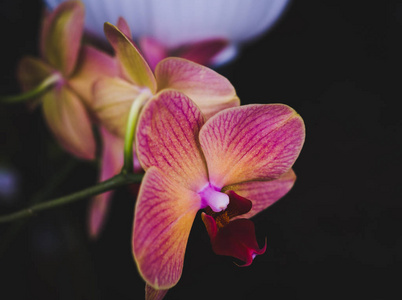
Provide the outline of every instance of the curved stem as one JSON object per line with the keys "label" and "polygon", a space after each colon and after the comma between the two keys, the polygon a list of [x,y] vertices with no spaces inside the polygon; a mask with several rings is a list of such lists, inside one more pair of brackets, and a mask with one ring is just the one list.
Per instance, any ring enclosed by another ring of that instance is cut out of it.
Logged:
{"label": "curved stem", "polygon": [[0,102],[7,103],[17,103],[25,101],[31,99],[36,96],[37,96],[45,91],[54,84],[58,82],[61,78],[61,76],[59,73],[55,73],[43,80],[39,85],[32,89],[24,93],[16,95],[8,96],[0,96]]}
{"label": "curved stem", "polygon": [[139,95],[134,101],[131,107],[127,124],[124,145],[124,164],[122,170],[123,173],[131,173],[133,170],[133,146],[134,136],[136,129],[136,127],[140,113],[144,103],[148,100],[151,95],[147,89]]}
{"label": "curved stem", "polygon": [[[40,202],[44,200],[51,195],[71,172],[75,168],[79,165],[79,161],[71,158],[62,168],[55,176],[50,177],[45,187],[35,194],[30,202],[32,205]],[[0,245],[0,258],[10,246],[13,241],[23,227],[27,223],[27,219],[22,219],[12,224],[2,237],[2,242]]]}
{"label": "curved stem", "polygon": [[125,174],[121,173],[105,181],[99,183],[93,186],[72,194],[34,205],[22,210],[9,214],[0,216],[0,223],[4,223],[31,216],[41,211],[52,208],[64,205],[70,203],[102,193],[131,183],[137,183],[141,182],[143,175],[141,174]]}

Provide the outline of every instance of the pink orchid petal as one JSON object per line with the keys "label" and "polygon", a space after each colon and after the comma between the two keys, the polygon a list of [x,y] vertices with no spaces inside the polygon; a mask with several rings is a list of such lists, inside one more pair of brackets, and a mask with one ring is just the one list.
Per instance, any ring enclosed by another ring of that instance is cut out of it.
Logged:
{"label": "pink orchid petal", "polygon": [[[124,140],[108,132],[105,128],[101,127],[100,131],[102,138],[102,150],[101,169],[99,181],[104,181],[118,174],[122,169],[124,158],[123,159]],[[98,195],[93,198],[90,205],[89,214],[89,233],[91,238],[97,238],[104,226],[108,214],[111,198],[114,192],[110,191]]]}
{"label": "pink orchid petal", "polygon": [[92,240],[96,240],[100,235],[105,226],[110,208],[113,192],[111,191],[109,192],[103,193],[91,199],[89,206],[88,217],[88,232],[89,236]]}
{"label": "pink orchid petal", "polygon": [[162,300],[166,294],[167,294],[168,290],[157,290],[146,284],[145,289],[145,300]]}
{"label": "pink orchid petal", "polygon": [[166,51],[165,47],[156,40],[150,37],[144,37],[139,40],[139,45],[144,55],[144,57],[148,63],[152,70],[155,70],[156,65],[162,60],[168,56],[167,49]]}
{"label": "pink orchid petal", "polygon": [[43,100],[42,105],[45,118],[49,127],[58,141],[67,151],[80,158],[91,160],[95,158],[95,140],[93,135],[91,122],[85,107],[80,99],[70,90],[63,84],[52,89],[43,95]]}
{"label": "pink orchid petal", "polygon": [[156,82],[151,69],[145,60],[127,36],[115,26],[109,23],[105,23],[104,28],[105,34],[114,49],[123,69],[124,75],[134,83],[140,87],[147,87],[152,93],[156,93]]}
{"label": "pink orchid petal", "polygon": [[[210,65],[215,57],[217,55],[224,49],[228,46],[229,42],[224,39],[220,39],[211,39],[205,40],[187,45],[179,48],[174,51],[172,56],[178,56],[185,59],[189,60],[202,65]],[[176,53],[178,55],[173,55]]]}
{"label": "pink orchid petal", "polygon": [[98,80],[105,77],[113,77],[118,76],[118,72],[119,70],[115,59],[107,54],[97,49],[90,46],[84,46],[81,51],[78,63],[78,68],[69,80],[69,84],[74,91],[84,100],[88,108],[92,108],[93,103],[93,84]]}
{"label": "pink orchid petal", "polygon": [[260,105],[256,104],[227,109],[212,117],[203,127],[200,132],[200,143],[208,166],[210,182],[216,186],[220,187],[245,181],[260,180],[268,180],[277,178],[290,169],[298,156],[304,143],[305,131],[303,120],[293,109],[285,105],[280,104]]}
{"label": "pink orchid petal", "polygon": [[224,188],[225,191],[233,191],[237,194],[245,198],[250,200],[252,204],[251,210],[247,213],[239,217],[244,218],[250,218],[260,212],[264,210],[271,205],[288,193],[293,186],[296,179],[296,175],[291,168],[290,170],[276,179],[271,181],[251,181],[233,185]]}
{"label": "pink orchid petal", "polygon": [[101,124],[107,128],[112,133],[120,137],[124,138],[130,109],[133,103],[140,92],[139,88],[122,79],[118,78],[105,77],[95,82],[93,89],[93,95],[94,99],[93,106],[94,111]]}
{"label": "pink orchid petal", "polygon": [[184,256],[188,238],[195,216],[201,204],[200,195],[169,179],[173,176],[167,172],[167,175],[155,167],[151,167],[146,173],[143,179],[136,205],[133,232],[132,246],[135,260],[139,271],[146,282],[154,289],[169,289],[177,283],[180,278],[182,272]]}
{"label": "pink orchid petal", "polygon": [[125,35],[131,40],[132,40],[132,33],[130,28],[127,22],[124,17],[119,17],[117,24],[117,28]]}
{"label": "pink orchid petal", "polygon": [[137,153],[140,162],[145,170],[152,166],[156,166],[167,173],[173,178],[188,188],[193,190],[198,191],[208,183],[206,166],[201,152],[199,148],[198,133],[204,122],[203,116],[197,106],[185,95],[179,92],[171,90],[165,90],[157,95],[147,103],[144,108],[138,123],[136,143]]}
{"label": "pink orchid petal", "polygon": [[245,262],[245,264],[241,266],[249,266],[252,262],[256,255],[260,255],[264,253],[266,249],[266,245],[260,249],[256,240],[254,225],[252,221],[245,219],[238,219],[230,222],[225,226],[219,229],[218,229],[214,218],[202,212],[201,216],[210,237],[213,250],[216,254],[235,257]]}
{"label": "pink orchid petal", "polygon": [[67,1],[60,4],[44,21],[41,36],[41,50],[45,59],[57,69],[62,72],[63,75],[67,77],[74,71],[79,52],[83,32],[84,20],[84,4],[80,1]]}
{"label": "pink orchid petal", "polygon": [[157,66],[155,70],[155,74],[158,84],[158,91],[169,88],[177,90],[185,94],[199,106],[206,118],[210,117],[221,110],[226,108],[238,106],[240,103],[234,88],[226,78],[214,71],[208,68],[181,58],[168,58],[161,61]]}

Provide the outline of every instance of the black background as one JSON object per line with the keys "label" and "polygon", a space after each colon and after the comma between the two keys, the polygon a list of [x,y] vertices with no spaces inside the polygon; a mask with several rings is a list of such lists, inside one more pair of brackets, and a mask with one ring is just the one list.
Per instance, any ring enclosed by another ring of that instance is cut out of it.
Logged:
{"label": "black background", "polygon": [[[218,71],[228,77],[235,87],[243,103],[285,103],[296,109],[304,119],[307,133],[305,146],[294,167],[298,178],[295,187],[280,201],[253,219],[260,244],[267,238],[267,251],[248,268],[238,268],[231,258],[214,255],[211,249],[208,236],[198,214],[190,237],[181,281],[167,294],[166,299],[350,299],[400,299],[402,241],[401,161],[401,71],[399,42],[402,36],[402,3],[395,1],[306,1],[293,1],[279,23],[262,38],[246,46],[237,60]],[[134,199],[124,188],[117,192],[107,227],[99,240],[94,243],[87,238],[85,224],[87,201],[81,201],[62,208],[50,210],[30,219],[17,229],[17,223],[0,225],[0,299],[143,299],[144,285],[132,260],[130,244]],[[34,195],[67,164],[73,167],[66,179],[46,200],[89,186],[96,181],[97,172],[95,164],[76,161],[60,149],[49,134],[39,111],[29,112],[24,105],[0,105],[0,165],[15,169],[20,177],[20,188],[13,201],[0,201],[0,213],[7,213],[26,206]],[[26,54],[37,55],[38,30],[42,6],[41,1],[0,1],[1,64],[0,71],[0,94],[13,94],[19,91],[15,76],[15,69],[19,59]]]}

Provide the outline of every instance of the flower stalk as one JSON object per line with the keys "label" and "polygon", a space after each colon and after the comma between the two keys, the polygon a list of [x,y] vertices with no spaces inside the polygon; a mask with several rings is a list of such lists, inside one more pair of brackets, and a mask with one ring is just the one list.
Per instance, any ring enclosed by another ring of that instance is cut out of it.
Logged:
{"label": "flower stalk", "polygon": [[26,92],[16,95],[4,96],[0,97],[0,102],[3,103],[17,103],[29,100],[42,94],[50,88],[55,84],[62,79],[61,75],[59,73],[55,73],[50,76],[44,79],[39,85],[32,89]]}
{"label": "flower stalk", "polygon": [[0,223],[11,222],[20,219],[32,216],[41,211],[53,208],[67,204],[99,194],[119,187],[133,183],[137,183],[141,182],[143,175],[141,174],[125,174],[121,173],[107,180],[85,189],[66,196],[61,197],[48,201],[36,204],[22,210],[13,213],[0,216]]}

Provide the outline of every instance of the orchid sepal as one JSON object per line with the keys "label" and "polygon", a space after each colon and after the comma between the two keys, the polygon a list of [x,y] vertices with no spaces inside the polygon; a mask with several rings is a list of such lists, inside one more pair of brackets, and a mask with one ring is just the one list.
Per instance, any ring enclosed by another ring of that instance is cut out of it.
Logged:
{"label": "orchid sepal", "polygon": [[44,21],[41,34],[41,51],[44,58],[46,60],[60,71],[63,75],[67,77],[71,75],[75,68],[79,53],[84,25],[84,4],[80,1],[72,0],[60,4]]}
{"label": "orchid sepal", "polygon": [[181,275],[187,241],[195,216],[200,207],[200,198],[196,193],[171,180],[166,174],[156,167],[150,167],[145,174],[137,199],[133,227],[133,232],[132,245],[134,258],[140,273],[148,285],[157,290],[165,290],[171,288],[177,283]]}
{"label": "orchid sepal", "polygon": [[105,34],[116,53],[116,55],[120,62],[123,72],[127,79],[131,81],[138,86],[148,88],[152,93],[156,93],[156,82],[151,69],[145,60],[127,36],[116,27],[110,23],[106,22],[104,25]]}
{"label": "orchid sepal", "polygon": [[85,107],[80,99],[66,86],[62,84],[58,87],[54,88],[43,95],[42,106],[45,119],[54,136],[65,149],[76,156],[83,159],[90,160],[95,159],[95,153],[96,145],[92,130],[92,126],[90,117]]}

